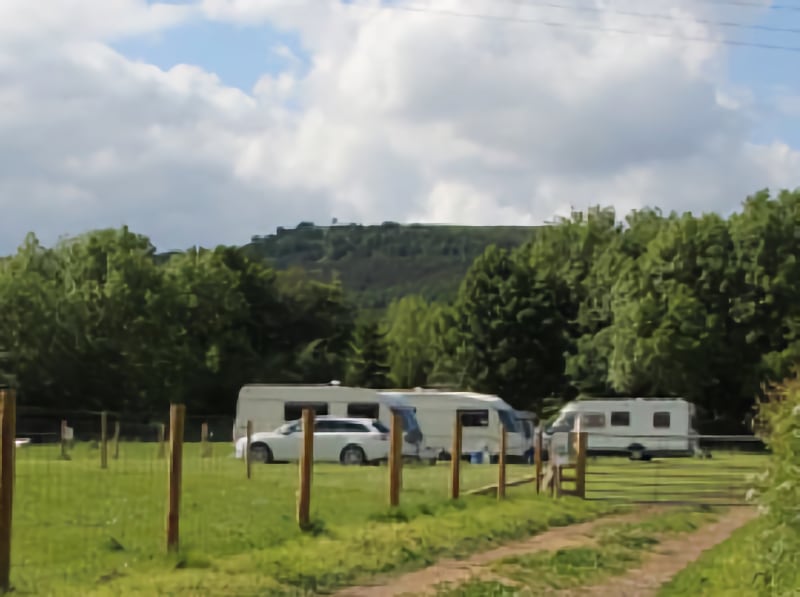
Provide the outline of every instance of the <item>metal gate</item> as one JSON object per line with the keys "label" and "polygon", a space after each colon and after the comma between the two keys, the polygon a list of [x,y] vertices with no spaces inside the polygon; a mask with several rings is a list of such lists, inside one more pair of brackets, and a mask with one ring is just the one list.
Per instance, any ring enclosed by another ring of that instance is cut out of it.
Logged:
{"label": "metal gate", "polygon": [[593,455],[590,447],[586,470],[586,499],[641,503],[693,504],[729,506],[747,504],[747,493],[755,484],[755,476],[764,471],[767,463],[767,455],[760,441],[752,436],[693,436],[697,448],[692,455],[676,456],[664,456],[636,453],[614,456]]}

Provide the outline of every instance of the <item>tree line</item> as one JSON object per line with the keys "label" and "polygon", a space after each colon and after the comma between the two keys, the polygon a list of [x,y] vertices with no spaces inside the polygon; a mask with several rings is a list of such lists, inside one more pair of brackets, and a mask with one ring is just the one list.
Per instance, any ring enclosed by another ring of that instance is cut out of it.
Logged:
{"label": "tree line", "polygon": [[453,301],[434,302],[413,294],[394,301],[381,315],[359,311],[340,282],[322,283],[300,269],[278,271],[239,248],[194,249],[158,259],[149,238],[126,229],[96,231],[44,248],[32,234],[0,267],[0,347],[4,379],[17,387],[22,403],[56,409],[76,408],[144,412],[163,409],[171,401],[184,401],[197,413],[232,413],[238,389],[244,383],[324,383],[333,379],[369,387],[437,386],[496,393],[518,408],[543,413],[549,405],[581,395],[685,396],[720,426],[741,427],[766,382],[785,378],[800,352],[800,192],[783,191],[773,198],[765,191],[748,198],[738,212],[726,218],[715,214],[663,214],[655,208],[636,211],[619,223],[613,210],[597,208],[536,231],[529,242],[513,249],[490,246],[470,266]]}
{"label": "tree line", "polygon": [[683,396],[697,405],[709,429],[739,431],[750,423],[755,397],[763,394],[765,383],[784,379],[800,358],[800,192],[782,191],[774,198],[765,190],[746,199],[740,211],[727,218],[712,213],[697,216],[647,209],[631,213],[620,224],[611,209],[597,209],[538,231],[530,242],[512,251],[490,247],[471,266],[452,304],[429,304],[417,297],[405,297],[391,305],[386,323],[392,378],[400,386],[445,384],[497,393],[516,407],[542,412],[551,398],[555,403],[578,396]]}

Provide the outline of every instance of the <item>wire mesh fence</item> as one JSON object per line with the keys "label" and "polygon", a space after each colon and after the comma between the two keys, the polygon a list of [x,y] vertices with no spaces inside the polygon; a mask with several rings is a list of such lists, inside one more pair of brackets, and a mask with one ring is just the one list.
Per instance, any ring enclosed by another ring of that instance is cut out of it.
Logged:
{"label": "wire mesh fence", "polygon": [[[16,480],[13,515],[12,578],[15,591],[25,594],[75,594],[69,589],[112,579],[153,564],[166,550],[170,455],[170,413],[149,417],[112,413],[20,409],[16,418]],[[187,413],[183,431],[180,502],[180,552],[223,556],[278,546],[307,534],[298,524],[298,447],[273,454],[263,462],[251,460],[248,478],[245,451],[237,448],[233,417],[209,416]],[[400,508],[389,508],[389,471],[385,457],[367,466],[344,466],[336,457],[326,457],[322,438],[316,441],[311,488],[311,531],[367,525],[373,522],[402,519],[407,512],[432,513],[450,503],[451,462],[415,461],[408,452],[402,468]],[[470,454],[464,454],[460,471],[461,495],[499,481],[496,459],[470,462]],[[534,471],[532,464],[508,464],[506,478],[511,482]]]}
{"label": "wire mesh fence", "polygon": [[[39,410],[32,414],[22,410],[17,419],[17,438],[22,441],[16,452],[16,476],[13,521],[12,559],[14,584],[18,592],[44,593],[64,583],[94,581],[103,576],[121,574],[132,562],[150,557],[163,544],[163,507],[167,489],[165,482],[166,458],[160,438],[160,424],[106,414],[85,412],[50,412]],[[103,417],[106,421],[104,438],[102,421]]]}

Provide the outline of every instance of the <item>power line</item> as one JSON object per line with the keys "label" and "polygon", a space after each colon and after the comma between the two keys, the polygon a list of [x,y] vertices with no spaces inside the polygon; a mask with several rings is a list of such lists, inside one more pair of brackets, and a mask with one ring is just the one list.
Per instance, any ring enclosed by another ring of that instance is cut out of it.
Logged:
{"label": "power line", "polygon": [[800,12],[800,6],[784,4],[765,4],[757,2],[753,2],[744,0],[692,0],[695,2],[702,4],[725,5],[743,7],[758,8],[763,10]]}
{"label": "power line", "polygon": [[[639,31],[627,29],[589,25],[578,23],[571,23],[532,18],[503,16],[478,13],[467,13],[446,9],[440,9],[407,5],[382,4],[378,6],[369,6],[357,3],[348,3],[342,7],[368,9],[376,12],[382,9],[438,16],[520,24],[536,25],[567,30],[578,30],[595,33],[608,33],[677,40],[696,43],[717,44],[738,47],[749,47],[767,50],[800,53],[800,46],[791,46],[726,39],[716,39],[708,37],[697,37],[678,34],[647,31]],[[793,9],[800,11],[800,6]]]}
{"label": "power line", "polygon": [[760,30],[764,31],[785,33],[800,34],[800,28],[782,27],[727,21],[719,21],[695,18],[678,18],[671,15],[655,13],[648,13],[607,8],[599,8],[594,6],[561,4],[544,0],[493,0],[497,2],[511,3],[520,6],[534,6],[584,12],[590,12],[596,14],[610,14],[680,23],[697,23],[712,26],[731,28]]}

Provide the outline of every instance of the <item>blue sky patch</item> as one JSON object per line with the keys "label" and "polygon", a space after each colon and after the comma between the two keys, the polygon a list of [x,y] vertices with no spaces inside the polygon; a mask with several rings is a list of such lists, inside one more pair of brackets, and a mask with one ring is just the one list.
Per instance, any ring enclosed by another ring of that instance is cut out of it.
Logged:
{"label": "blue sky patch", "polygon": [[308,66],[308,56],[303,50],[298,36],[293,33],[277,30],[267,25],[249,27],[231,24],[206,21],[193,21],[159,34],[126,39],[112,44],[115,49],[130,59],[145,61],[166,70],[178,64],[191,64],[215,73],[225,85],[236,87],[249,93],[259,78],[265,74],[275,74],[296,66],[274,50],[279,46],[287,46],[301,61],[303,70]]}

